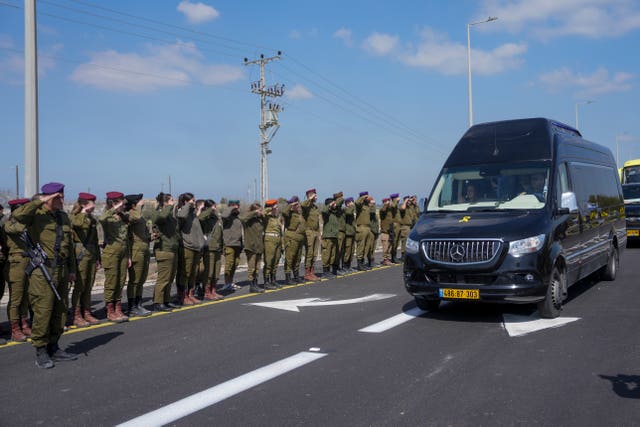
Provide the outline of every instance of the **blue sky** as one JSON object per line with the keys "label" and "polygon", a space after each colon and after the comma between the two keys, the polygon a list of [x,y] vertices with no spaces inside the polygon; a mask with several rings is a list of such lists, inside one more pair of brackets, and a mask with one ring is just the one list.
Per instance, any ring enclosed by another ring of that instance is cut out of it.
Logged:
{"label": "blue sky", "polygon": [[[302,195],[307,188],[317,187],[321,199],[339,190],[352,195],[367,189],[379,200],[393,192],[427,195],[449,151],[468,127],[467,56],[467,24],[495,16],[499,20],[471,27],[474,123],[543,115],[575,126],[575,108],[579,104],[579,128],[586,138],[610,147],[615,154],[618,139],[621,159],[640,157],[639,82],[640,2],[628,0],[343,1],[292,1],[64,0],[38,0],[40,182],[59,181],[66,183],[68,200],[87,189],[103,198],[106,191],[143,192],[149,198],[167,187],[171,175],[173,195],[188,191],[199,197],[252,199],[259,176],[259,97],[250,92],[250,83],[260,78],[257,66],[244,66],[243,58],[255,59],[262,53],[269,57],[282,50],[282,59],[267,64],[267,84],[285,83],[285,96],[275,100],[285,108],[279,117],[281,127],[272,141],[269,159],[271,197]],[[22,0],[0,0],[0,121],[3,134],[0,159],[0,189],[15,188],[15,165],[24,165],[24,13]]]}

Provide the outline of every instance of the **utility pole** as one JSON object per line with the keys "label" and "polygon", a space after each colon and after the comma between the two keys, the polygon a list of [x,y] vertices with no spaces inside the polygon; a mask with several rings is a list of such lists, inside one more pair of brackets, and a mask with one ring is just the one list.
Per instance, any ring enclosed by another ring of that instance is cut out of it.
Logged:
{"label": "utility pole", "polygon": [[39,182],[39,160],[38,137],[38,87],[37,64],[37,47],[36,0],[25,0],[24,16],[25,20],[25,121],[24,148],[25,152],[24,175],[24,193],[26,197],[30,197],[38,192]]}
{"label": "utility pole", "polygon": [[256,64],[260,66],[260,80],[256,82],[251,83],[251,92],[260,95],[260,102],[261,118],[259,126],[260,134],[260,199],[262,206],[269,197],[268,170],[268,155],[273,152],[269,149],[269,144],[279,128],[278,115],[283,109],[280,105],[271,101],[271,98],[279,97],[284,95],[284,84],[275,84],[269,87],[266,85],[265,72],[265,65],[270,62],[281,59],[281,53],[279,50],[276,56],[265,58],[263,54],[260,55],[260,59],[249,61],[246,57],[244,60],[244,65],[254,65]]}
{"label": "utility pole", "polygon": [[19,187],[19,167],[17,164],[15,167],[15,172],[16,190],[16,198],[20,198]]}

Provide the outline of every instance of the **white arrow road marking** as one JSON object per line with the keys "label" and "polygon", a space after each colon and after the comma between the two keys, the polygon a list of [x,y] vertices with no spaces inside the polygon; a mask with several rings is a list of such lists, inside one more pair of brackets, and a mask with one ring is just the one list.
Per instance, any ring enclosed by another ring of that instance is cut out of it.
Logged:
{"label": "white arrow road marking", "polygon": [[503,314],[503,324],[505,329],[511,337],[522,336],[534,332],[549,328],[553,328],[560,327],[580,319],[576,317],[560,317],[553,319],[541,319],[538,313],[536,312],[529,316],[521,316],[509,314]]}
{"label": "white arrow road marking", "polygon": [[290,311],[299,312],[299,307],[320,306],[325,306],[351,304],[374,301],[390,298],[396,296],[395,294],[374,294],[363,297],[344,300],[333,301],[325,299],[313,298],[269,302],[251,303],[247,304]]}
{"label": "white arrow road marking", "polygon": [[249,389],[323,357],[328,354],[308,351],[299,353],[248,373],[226,382],[197,393],[158,409],[130,420],[117,426],[137,427],[156,426],[165,425],[196,412]]}
{"label": "white arrow road marking", "polygon": [[400,325],[413,319],[427,312],[416,307],[414,308],[385,320],[374,324],[359,330],[359,332],[374,333],[381,333]]}

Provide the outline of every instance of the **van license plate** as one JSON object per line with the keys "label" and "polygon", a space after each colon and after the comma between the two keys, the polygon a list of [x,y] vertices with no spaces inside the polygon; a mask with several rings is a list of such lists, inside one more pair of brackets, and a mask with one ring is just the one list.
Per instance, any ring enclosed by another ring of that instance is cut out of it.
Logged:
{"label": "van license plate", "polygon": [[640,237],[640,230],[627,230],[627,236],[630,237]]}
{"label": "van license plate", "polygon": [[439,295],[441,298],[460,299],[479,299],[479,290],[475,289],[460,289],[444,288],[439,290]]}

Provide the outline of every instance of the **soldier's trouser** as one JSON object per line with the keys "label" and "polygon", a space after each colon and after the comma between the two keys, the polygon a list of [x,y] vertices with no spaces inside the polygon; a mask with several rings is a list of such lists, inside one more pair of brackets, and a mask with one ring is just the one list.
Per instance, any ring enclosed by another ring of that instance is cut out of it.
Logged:
{"label": "soldier's trouser", "polygon": [[262,258],[262,254],[249,251],[245,249],[245,254],[247,259],[248,269],[248,280],[252,281],[253,280],[258,278],[258,272],[260,264]]}
{"label": "soldier's trouser", "polygon": [[390,237],[388,233],[380,233],[380,238],[382,246],[382,250],[383,260],[390,260],[391,252],[391,246]]}
{"label": "soldier's trouser", "polygon": [[96,270],[96,256],[86,251],[85,250],[82,258],[78,261],[77,265],[76,280],[74,284],[72,295],[72,308],[74,309],[80,305],[82,309],[91,309],[91,291],[95,280]]}
{"label": "soldier's trouser", "polygon": [[134,246],[131,257],[132,263],[128,270],[129,275],[129,279],[127,287],[127,298],[132,299],[142,296],[143,290],[143,286],[148,276],[150,257],[149,246],[144,247],[144,246],[139,247]]}
{"label": "soldier's trouser", "polygon": [[298,271],[300,265],[302,249],[303,247],[305,236],[297,233],[287,231],[285,235],[285,265],[284,267],[285,273],[290,273],[293,271]]}
{"label": "soldier's trouser", "polygon": [[394,223],[394,238],[392,242],[391,243],[391,253],[394,257],[397,255],[397,251],[400,239],[400,230],[401,226],[397,223]]}
{"label": "soldier's trouser", "polygon": [[366,250],[370,232],[370,227],[366,225],[358,225],[356,229],[356,256],[358,261],[363,261],[366,254]]}
{"label": "soldier's trouser", "polygon": [[411,229],[411,227],[410,226],[402,225],[400,228],[398,235],[399,244],[402,256],[404,256],[405,252],[405,250],[406,240],[408,236]]}
{"label": "soldier's trouser", "polygon": [[125,246],[113,243],[107,246],[103,252],[103,267],[105,276],[104,289],[104,297],[106,303],[113,303],[121,300],[122,296],[122,290],[126,281],[128,258]]}
{"label": "soldier's trouser", "polygon": [[6,271],[8,263],[9,262],[4,259],[0,260],[0,299],[4,296],[5,286],[7,280],[5,271]]}
{"label": "soldier's trouser", "polygon": [[278,263],[281,256],[281,238],[277,236],[269,236],[267,233],[264,240],[265,249],[264,256],[264,267],[263,271],[266,278],[276,274],[277,270]]}
{"label": "soldier's trouser", "polygon": [[6,270],[5,274],[5,278],[2,279],[3,283],[6,278],[9,288],[9,301],[7,309],[9,321],[16,321],[28,315],[28,280],[25,271],[29,262],[29,258],[18,255],[11,255],[5,266]]}
{"label": "soldier's trouser", "polygon": [[233,283],[233,278],[238,265],[240,260],[240,256],[242,249],[241,247],[230,247],[228,246],[224,248],[225,264],[225,270],[224,272],[226,280],[228,277]]}
{"label": "soldier's trouser", "polygon": [[207,250],[203,255],[202,260],[202,275],[201,282],[206,285],[216,285],[220,276],[222,255],[220,251],[211,251]]}
{"label": "soldier's trouser", "polygon": [[368,258],[373,259],[375,258],[375,252],[377,243],[378,235],[379,234],[371,233],[370,238],[371,242],[369,248]]}
{"label": "soldier's trouser", "polygon": [[374,246],[373,248],[375,236],[371,229],[370,229],[365,247],[365,257],[371,257],[373,256]]}
{"label": "soldier's trouser", "polygon": [[332,238],[322,237],[322,263],[324,268],[328,268],[335,265],[337,260],[336,258],[338,245],[338,238]]}
{"label": "soldier's trouser", "polygon": [[160,304],[169,302],[170,300],[171,284],[175,278],[177,270],[177,254],[173,252],[163,251],[155,251],[155,256],[157,264],[157,277],[154,289],[154,303]]}
{"label": "soldier's trouser", "polygon": [[305,258],[305,267],[310,268],[314,266],[318,251],[319,233],[318,231],[307,230],[305,231],[306,237],[306,242],[305,249],[306,247]]}
{"label": "soldier's trouser", "polygon": [[344,266],[349,266],[352,261],[354,250],[355,235],[345,235],[344,239],[343,250],[342,258]]}
{"label": "soldier's trouser", "polygon": [[182,248],[181,255],[182,253],[182,265],[184,266],[182,280],[183,285],[189,289],[195,287],[197,277],[198,269],[201,253],[202,252],[186,248]]}
{"label": "soldier's trouser", "polygon": [[336,256],[334,264],[335,265],[339,267],[340,262],[343,260],[345,250],[346,238],[345,233],[344,231],[340,231],[339,230],[337,239]]}
{"label": "soldier's trouser", "polygon": [[66,321],[66,307],[64,295],[68,294],[67,274],[66,267],[61,266],[56,268],[52,275],[57,291],[63,300],[57,300],[50,286],[39,269],[34,270],[29,281],[29,299],[33,312],[31,341],[34,347],[42,347],[51,344],[57,343],[63,332]]}

